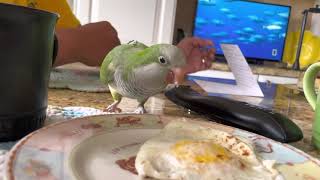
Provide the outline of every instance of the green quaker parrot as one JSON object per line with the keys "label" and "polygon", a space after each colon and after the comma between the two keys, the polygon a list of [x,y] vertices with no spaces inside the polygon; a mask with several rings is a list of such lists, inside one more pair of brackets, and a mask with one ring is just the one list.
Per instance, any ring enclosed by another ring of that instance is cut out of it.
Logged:
{"label": "green quaker parrot", "polygon": [[131,41],[127,44],[123,44],[116,47],[107,54],[101,66],[100,73],[100,78],[102,82],[108,86],[114,101],[115,102],[107,107],[105,111],[110,112],[122,111],[117,107],[123,96],[137,100],[139,104],[135,112],[141,114],[145,113],[144,103],[152,96],[162,92],[166,88],[168,84],[166,80],[169,73],[172,73],[172,69],[186,65],[186,58],[182,51],[176,46],[168,44],[157,44],[149,47],[137,41]]}

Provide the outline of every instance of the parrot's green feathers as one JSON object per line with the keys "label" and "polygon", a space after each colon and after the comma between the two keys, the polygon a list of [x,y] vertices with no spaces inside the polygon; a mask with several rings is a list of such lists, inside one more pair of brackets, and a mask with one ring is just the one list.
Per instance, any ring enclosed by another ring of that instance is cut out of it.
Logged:
{"label": "parrot's green feathers", "polygon": [[114,88],[109,85],[110,86],[108,86],[113,99],[113,100],[118,101],[120,101],[122,97]]}
{"label": "parrot's green feathers", "polygon": [[157,44],[149,47],[137,41],[134,41],[127,44],[120,45],[116,47],[110,52],[108,54],[105,58],[102,64],[100,72],[100,78],[103,83],[108,84],[112,83],[114,79],[114,74],[118,71],[120,72],[123,80],[126,81],[129,79],[135,69],[142,67],[150,64],[159,62],[158,58],[161,56],[165,56],[166,53],[174,52],[176,49],[173,50],[174,45],[162,44]]}
{"label": "parrot's green feathers", "polygon": [[107,111],[117,111],[117,105],[121,102],[122,97],[126,97],[136,99],[139,103],[136,113],[145,113],[144,105],[148,98],[163,91],[168,86],[167,77],[173,68],[182,67],[185,65],[186,61],[183,52],[176,46],[169,44],[157,44],[149,47],[136,41],[131,41],[127,44],[123,44],[116,47],[109,52],[104,59],[100,69],[100,78],[103,83],[109,86],[110,92],[115,102],[106,108]]}
{"label": "parrot's green feathers", "polygon": [[[112,78],[112,74],[114,73],[114,70],[112,70],[108,67],[111,66],[112,68],[112,65],[110,65],[112,61],[111,55],[109,54],[104,60],[101,66],[100,71],[100,79],[103,83],[108,84],[113,77]],[[112,69],[114,69],[113,67]]]}
{"label": "parrot's green feathers", "polygon": [[113,76],[115,72],[116,68],[120,67],[121,66],[126,66],[130,60],[128,60],[128,57],[148,47],[142,43],[136,41],[132,42],[131,41],[127,44],[119,45],[109,52],[103,61],[103,62],[100,69],[100,78],[103,83],[108,84],[113,81]]}
{"label": "parrot's green feathers", "polygon": [[157,60],[158,55],[159,57],[160,50],[160,46],[158,45],[154,45],[156,46],[149,47],[137,52],[132,54],[127,57],[127,61],[124,67],[124,79],[127,79],[130,74],[135,68],[144,66],[154,62],[154,60]]}

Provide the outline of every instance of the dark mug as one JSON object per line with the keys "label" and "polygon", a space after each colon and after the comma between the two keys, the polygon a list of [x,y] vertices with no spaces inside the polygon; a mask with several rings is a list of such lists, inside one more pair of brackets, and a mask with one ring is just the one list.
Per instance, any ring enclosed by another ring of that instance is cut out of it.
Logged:
{"label": "dark mug", "polygon": [[57,40],[54,34],[56,23],[58,19],[58,15],[53,13],[26,7],[0,3],[0,95],[0,141],[11,141],[19,139],[33,131],[42,127],[46,118],[48,90],[48,83],[53,62],[57,53]]}

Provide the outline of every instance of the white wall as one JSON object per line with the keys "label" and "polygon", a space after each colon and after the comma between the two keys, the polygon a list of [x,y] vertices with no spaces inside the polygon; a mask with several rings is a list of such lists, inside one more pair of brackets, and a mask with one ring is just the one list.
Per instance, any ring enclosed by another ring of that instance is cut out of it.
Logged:
{"label": "white wall", "polygon": [[73,9],[73,10],[75,14],[81,23],[82,24],[86,24],[90,22],[91,21],[91,17],[92,3],[94,0],[71,0],[72,2],[71,1]]}
{"label": "white wall", "polygon": [[158,21],[158,24],[155,29],[156,29],[156,33],[154,35],[154,43],[171,43],[173,42],[173,38],[175,22],[176,9],[177,5],[177,0],[160,0],[159,3],[161,5],[160,10],[158,16],[160,17]]}
{"label": "white wall", "polygon": [[[311,31],[313,32],[317,35],[320,36],[320,14],[313,14],[312,16],[312,20],[311,24],[312,22]],[[317,3],[320,7],[320,0],[316,0],[316,5]]]}
{"label": "white wall", "polygon": [[72,6],[73,8],[73,1],[75,0],[67,0],[67,1],[71,8]]}
{"label": "white wall", "polygon": [[176,5],[176,0],[68,0],[73,2],[74,12],[81,22],[83,24],[100,21],[108,21],[117,29],[119,37],[122,43],[125,43],[131,40],[137,40],[146,44],[149,45],[157,43],[172,43],[174,28],[174,24]]}
{"label": "white wall", "polygon": [[157,10],[157,0],[102,0],[94,0],[93,2],[92,21],[94,22],[104,20],[106,20],[113,24],[117,30],[121,41],[125,43],[131,40],[136,40],[149,43],[153,38],[153,33],[156,18]]}

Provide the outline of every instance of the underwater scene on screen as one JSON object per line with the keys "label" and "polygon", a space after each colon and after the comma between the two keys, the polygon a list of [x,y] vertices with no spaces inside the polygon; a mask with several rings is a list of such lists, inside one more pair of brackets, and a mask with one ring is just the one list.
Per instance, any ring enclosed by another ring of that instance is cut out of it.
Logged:
{"label": "underwater scene on screen", "polygon": [[197,10],[194,22],[194,26],[193,35],[199,37],[213,40],[216,47],[217,54],[223,54],[220,45],[224,43],[229,44],[238,44],[244,56],[248,58],[252,58],[277,61],[281,61],[282,58],[290,13],[290,7],[278,5],[259,3],[250,1],[234,0],[198,0]]}

